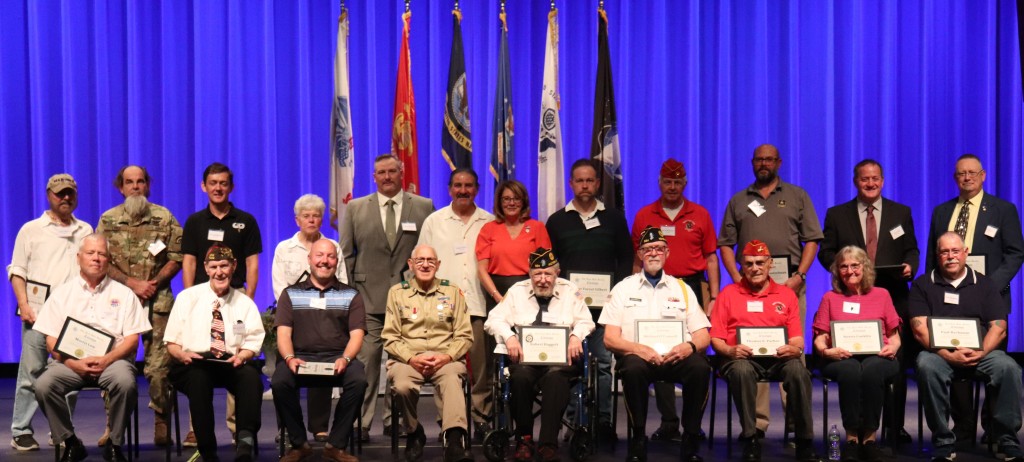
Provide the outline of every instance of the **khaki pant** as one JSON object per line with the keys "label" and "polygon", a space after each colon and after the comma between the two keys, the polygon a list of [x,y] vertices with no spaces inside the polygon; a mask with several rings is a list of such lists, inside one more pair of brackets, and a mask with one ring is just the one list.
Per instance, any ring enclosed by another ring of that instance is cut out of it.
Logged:
{"label": "khaki pant", "polygon": [[467,376],[467,369],[464,363],[460,361],[448,363],[430,377],[426,379],[410,365],[393,360],[387,360],[387,378],[396,393],[397,406],[405,417],[407,432],[412,433],[419,424],[417,416],[417,405],[422,385],[428,382],[433,384],[435,392],[435,401],[439,399],[441,403],[441,430],[446,431],[452,428],[468,429],[463,382]]}
{"label": "khaki pant", "polygon": [[[766,432],[770,422],[770,406],[769,389],[767,383],[759,383],[757,387],[756,403],[755,407],[756,425],[756,429]],[[802,327],[806,322],[806,284],[797,293],[799,304],[799,316]],[[783,388],[782,382],[778,386],[783,409],[786,409],[787,399],[787,394]],[[800,358],[801,362],[806,366],[806,356]],[[789,427],[784,430],[788,432],[793,430],[791,423]]]}

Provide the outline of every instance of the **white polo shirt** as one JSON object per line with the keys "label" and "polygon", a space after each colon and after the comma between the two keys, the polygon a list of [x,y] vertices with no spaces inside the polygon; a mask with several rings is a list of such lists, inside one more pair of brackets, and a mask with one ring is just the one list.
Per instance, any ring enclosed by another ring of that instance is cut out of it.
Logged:
{"label": "white polo shirt", "polygon": [[93,290],[80,275],[56,288],[51,294],[32,329],[47,336],[58,338],[67,318],[69,317],[115,337],[115,346],[123,341],[125,336],[147,332],[152,329],[146,311],[132,290],[108,277],[104,278]]}
{"label": "white polo shirt", "polygon": [[493,215],[478,206],[466,224],[462,220],[449,205],[427,216],[423,222],[418,241],[419,246],[425,244],[434,248],[438,258],[441,262],[437,272],[437,277],[448,280],[452,284],[462,289],[470,316],[487,317],[485,295],[480,285],[477,269],[477,261],[475,253],[476,243],[480,231],[485,224],[494,220]]}
{"label": "white polo shirt", "polygon": [[[168,320],[164,336],[164,344],[173,343],[190,352],[201,353],[210,351],[214,301],[219,300],[221,313],[225,327],[225,345],[229,353],[237,354],[241,348],[252,351],[259,355],[265,335],[263,324],[257,306],[245,293],[237,289],[230,289],[225,296],[219,298],[210,286],[210,282],[206,282],[186,289],[178,294]],[[240,333],[236,333],[235,327],[241,321]]]}

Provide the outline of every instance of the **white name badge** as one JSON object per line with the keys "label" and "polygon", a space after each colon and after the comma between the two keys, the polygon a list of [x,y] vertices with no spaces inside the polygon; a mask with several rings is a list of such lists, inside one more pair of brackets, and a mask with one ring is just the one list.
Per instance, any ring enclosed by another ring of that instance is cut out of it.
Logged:
{"label": "white name badge", "polygon": [[988,226],[987,226],[984,233],[985,235],[986,236],[990,238],[994,238],[998,232],[998,228],[990,225]]}
{"label": "white name badge", "polygon": [[600,226],[600,222],[598,218],[595,216],[589,219],[588,219],[583,222],[587,230]]}
{"label": "white name badge", "polygon": [[70,226],[57,226],[54,228],[54,232],[57,237],[64,238],[70,238],[73,236],[75,229]]}
{"label": "white name badge", "polygon": [[843,303],[842,312],[850,314],[860,314],[860,303],[844,301]]}
{"label": "white name badge", "polygon": [[416,223],[412,222],[402,222],[401,225],[402,231],[412,232],[416,232],[417,231],[417,227]]}
{"label": "white name badge", "polygon": [[892,239],[897,239],[903,236],[905,233],[902,227],[902,225],[897,225],[897,226],[891,229],[890,232]]}
{"label": "white name badge", "polygon": [[747,312],[763,312],[763,301],[747,301]]}
{"label": "white name badge", "polygon": [[665,309],[661,310],[661,316],[664,318],[675,319],[678,312],[678,310],[672,309]]}
{"label": "white name badge", "polygon": [[748,203],[748,208],[754,213],[757,218],[764,214],[766,210],[757,200],[753,200],[749,205]]}
{"label": "white name badge", "polygon": [[460,255],[465,254],[468,250],[468,246],[464,243],[459,243],[454,246],[453,250],[455,255]]}
{"label": "white name badge", "polygon": [[959,304],[959,293],[952,293],[946,292],[944,295],[944,303],[948,304],[957,305]]}
{"label": "white name badge", "polygon": [[210,229],[208,232],[208,240],[212,241],[221,242],[223,241],[225,233],[224,230],[220,230]]}
{"label": "white name badge", "polygon": [[554,313],[548,312],[542,312],[542,322],[549,324],[558,324],[560,320],[558,315]]}
{"label": "white name badge", "polygon": [[166,245],[162,241],[158,239],[158,240],[154,242],[149,244],[148,249],[149,253],[154,256],[158,255],[161,252],[166,249]]}
{"label": "white name badge", "polygon": [[232,327],[232,331],[234,335],[245,335],[246,331],[245,324],[241,322],[236,322]]}
{"label": "white name badge", "polygon": [[311,298],[309,304],[310,307],[316,309],[326,309],[326,298]]}
{"label": "white name badge", "polygon": [[974,255],[969,255],[966,260],[966,265],[968,266],[980,274],[985,275],[986,269],[986,256],[983,254],[978,254]]}
{"label": "white name badge", "polygon": [[664,236],[668,237],[671,236],[675,236],[676,234],[676,227],[674,226],[660,226],[661,230]]}

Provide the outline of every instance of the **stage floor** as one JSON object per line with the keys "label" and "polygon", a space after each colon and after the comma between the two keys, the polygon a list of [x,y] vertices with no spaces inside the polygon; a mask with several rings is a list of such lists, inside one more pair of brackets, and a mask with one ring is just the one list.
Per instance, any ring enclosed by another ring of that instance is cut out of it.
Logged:
{"label": "stage floor", "polygon": [[[79,398],[75,419],[78,435],[87,445],[90,460],[101,460],[102,451],[94,445],[102,433],[104,421],[102,402],[98,392],[85,392]],[[33,421],[37,439],[42,446],[40,451],[20,452],[10,448],[10,426],[5,424],[0,430],[0,460],[24,462],[53,460],[53,448],[46,443],[48,425],[40,410]],[[152,445],[153,414],[145,407],[148,385],[140,376],[140,425],[141,461],[158,461],[164,459],[164,450]],[[716,419],[715,446],[708,450],[706,442],[700,447],[706,461],[730,461],[727,451],[724,383],[720,382]],[[891,461],[928,460],[928,453],[916,453],[917,405],[916,389],[911,382],[905,426],[916,440],[906,451],[884,450]],[[274,442],[276,418],[272,401],[264,401],[262,406],[263,428],[259,434],[260,452],[259,460],[272,461],[277,460],[277,447]],[[438,430],[435,424],[436,410],[431,399],[423,399],[420,406],[422,420],[425,424],[429,441],[424,461],[441,461],[442,449],[436,438]],[[765,442],[763,461],[768,462],[792,460],[794,450],[784,448],[782,441],[782,426],[778,423],[772,423]],[[598,462],[622,461],[626,456],[624,404],[620,398],[617,430],[620,441],[614,450],[601,449],[586,460]],[[390,440],[384,440],[378,418],[371,432],[371,442],[363,446],[362,460],[373,460],[392,457],[390,451]],[[0,379],[0,421],[9,423],[12,410],[14,379]],[[678,448],[676,444],[653,442],[649,444],[649,461],[678,459]],[[821,386],[815,381],[814,388],[816,446],[820,455],[825,456],[819,433],[823,416]],[[958,452],[957,462],[993,460],[982,445],[973,449]],[[217,429],[221,458],[231,460],[230,434],[223,424],[219,422]],[[830,423],[839,424],[838,398],[833,387],[829,412]],[[649,434],[656,429],[660,418],[652,399],[647,426]],[[214,402],[218,420],[223,416],[224,402],[224,390],[218,390]],[[772,416],[780,423],[783,416],[777,393],[773,391]],[[181,457],[173,456],[173,460],[184,461],[195,451],[185,447]],[[472,449],[476,460],[486,461],[479,445]],[[739,460],[741,453],[740,445],[734,444],[731,460]],[[563,460],[570,460],[567,443],[562,443]],[[707,433],[709,416],[705,415],[703,428]],[[930,435],[925,425],[926,452]],[[179,400],[183,407],[187,406],[186,398],[180,395]],[[734,433],[739,434],[739,424],[734,419]],[[404,447],[404,441],[400,441],[399,458]],[[181,430],[187,433],[187,421]],[[319,447],[314,458],[319,461]]]}

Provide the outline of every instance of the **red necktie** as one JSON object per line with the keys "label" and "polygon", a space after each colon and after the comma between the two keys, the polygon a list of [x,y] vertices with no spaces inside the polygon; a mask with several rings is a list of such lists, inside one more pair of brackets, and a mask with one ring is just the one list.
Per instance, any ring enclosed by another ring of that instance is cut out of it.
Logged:
{"label": "red necktie", "polygon": [[867,213],[865,222],[866,230],[866,249],[869,259],[874,263],[877,250],[878,238],[878,234],[875,217],[873,213],[874,207],[871,205],[867,205]]}

